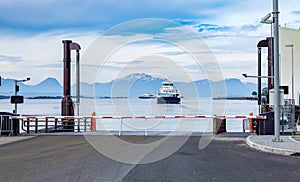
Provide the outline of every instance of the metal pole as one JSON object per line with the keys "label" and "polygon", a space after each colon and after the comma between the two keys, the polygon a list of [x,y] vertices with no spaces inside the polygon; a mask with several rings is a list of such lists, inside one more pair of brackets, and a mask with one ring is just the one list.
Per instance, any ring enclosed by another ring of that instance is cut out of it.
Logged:
{"label": "metal pole", "polygon": [[259,46],[258,51],[258,102],[259,112],[258,112],[260,115],[261,111],[260,107],[261,105],[261,89],[262,91],[261,86],[261,49]]}
{"label": "metal pole", "polygon": [[295,92],[294,87],[294,49],[293,45],[291,45],[292,61],[292,124],[294,127],[295,119],[295,103],[294,90]]}
{"label": "metal pole", "polygon": [[292,94],[293,106],[294,104],[294,99],[295,101],[294,92],[294,50],[293,45],[291,45],[292,57]]}
{"label": "metal pole", "polygon": [[[16,97],[17,93],[17,80],[14,80],[15,86],[15,94],[14,94]],[[13,113],[17,114],[17,103],[15,103],[15,108]]]}
{"label": "metal pole", "polygon": [[71,66],[70,45],[72,41],[70,40],[63,40],[64,48],[64,60],[63,58],[64,64],[64,85],[63,83],[64,96],[62,100],[62,110],[61,115],[64,116],[74,116],[73,105],[73,103],[71,97],[71,87],[70,89],[71,81]]}
{"label": "metal pole", "polygon": [[80,58],[80,50],[81,48],[79,44],[74,42],[73,41],[70,45],[70,49],[72,50],[76,50],[76,99],[77,113],[78,117],[79,116],[79,112],[80,96],[80,66],[79,62]]}
{"label": "metal pole", "polygon": [[278,0],[273,0],[273,13],[272,11],[274,21],[273,25],[274,37],[274,81],[274,97],[275,95],[274,102],[274,133],[275,135],[273,140],[274,142],[278,142],[281,141],[280,136],[280,108],[279,106],[280,102],[279,83],[280,85],[279,76],[279,21],[278,16],[279,18],[278,4]]}
{"label": "metal pole", "polygon": [[292,110],[292,124],[294,127],[295,123],[295,74],[294,63],[295,65],[294,58],[294,45],[292,45],[292,97],[293,101]]}
{"label": "metal pole", "polygon": [[[61,115],[64,116],[74,116],[73,102],[71,98],[71,55],[70,44],[73,42],[70,40],[63,40],[64,48],[64,59],[63,57],[64,64],[64,80],[63,84],[64,96],[62,99],[62,106]],[[68,120],[64,121],[64,129],[66,129],[66,131],[74,131],[74,121],[72,120]]]}
{"label": "metal pole", "polygon": [[79,116],[79,111],[80,107],[79,109],[80,99],[80,66],[79,62],[80,56],[79,50],[76,50],[76,74],[77,72],[76,79],[76,92],[77,100],[76,98],[77,108],[77,116]]}

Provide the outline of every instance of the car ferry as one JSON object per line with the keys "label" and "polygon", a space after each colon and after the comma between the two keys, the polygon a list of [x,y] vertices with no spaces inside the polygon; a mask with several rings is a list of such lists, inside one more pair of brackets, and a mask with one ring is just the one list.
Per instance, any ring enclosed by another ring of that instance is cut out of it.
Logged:
{"label": "car ferry", "polygon": [[180,103],[181,99],[181,95],[179,90],[174,88],[174,83],[170,82],[164,82],[163,81],[162,86],[159,90],[157,94],[157,103],[160,104],[176,104]]}

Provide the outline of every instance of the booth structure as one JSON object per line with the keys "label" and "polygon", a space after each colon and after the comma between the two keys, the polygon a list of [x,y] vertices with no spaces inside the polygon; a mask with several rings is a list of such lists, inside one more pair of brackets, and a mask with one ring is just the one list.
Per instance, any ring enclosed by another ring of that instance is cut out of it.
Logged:
{"label": "booth structure", "polygon": [[280,41],[280,85],[284,86],[288,86],[288,92],[289,93],[285,94],[285,99],[294,99],[295,106],[296,105],[300,105],[299,94],[300,96],[300,30],[287,28],[282,28],[281,26],[280,31],[279,39]]}

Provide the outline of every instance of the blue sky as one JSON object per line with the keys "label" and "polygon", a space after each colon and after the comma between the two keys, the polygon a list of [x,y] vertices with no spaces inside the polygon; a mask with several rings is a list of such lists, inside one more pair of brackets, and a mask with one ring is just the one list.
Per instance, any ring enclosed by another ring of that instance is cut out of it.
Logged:
{"label": "blue sky", "polygon": [[[0,75],[4,78],[22,79],[31,76],[30,84],[35,84],[48,77],[56,77],[61,83],[62,77],[62,39],[70,39],[81,44],[83,56],[88,49],[102,33],[111,39],[107,42],[116,41],[110,44],[118,44],[124,40],[131,40],[142,35],[161,38],[173,36],[175,44],[182,45],[188,41],[193,42],[192,38],[182,39],[176,39],[176,32],[183,27],[188,29],[201,38],[211,51],[220,67],[224,78],[237,78],[242,79],[241,74],[245,72],[249,74],[256,74],[256,45],[258,41],[270,35],[270,26],[259,23],[260,18],[272,11],[272,0],[255,1],[251,0],[184,0],[167,0],[163,1],[153,0],[47,0],[40,1],[29,0],[0,0]],[[101,77],[95,80],[104,82],[129,73],[141,71],[158,74],[164,77],[169,77],[173,74],[178,76],[171,78],[177,81],[187,81],[176,74],[176,70],[168,69],[168,74],[163,74],[163,70],[159,71],[139,66],[132,67],[135,62],[141,58],[148,57],[144,60],[149,61],[149,56],[158,55],[163,56],[182,67],[190,76],[190,80],[204,79],[205,68],[197,74],[191,60],[189,63],[181,61],[190,58],[185,57],[178,48],[161,44],[156,44],[150,41],[142,44],[134,43],[115,53],[105,64]],[[296,0],[280,1],[280,25],[298,29],[300,25],[300,3]],[[119,27],[129,21],[145,18],[157,18],[177,22],[178,26],[171,23],[145,25],[137,24],[126,31],[113,32],[114,27]],[[92,82],[95,78],[89,79],[83,75],[83,81]],[[159,62],[155,62],[156,66],[160,67]],[[93,72],[100,72],[96,68]],[[142,53],[136,56],[137,52]],[[126,70],[123,65],[127,65]],[[92,67],[93,65],[86,63]]]}

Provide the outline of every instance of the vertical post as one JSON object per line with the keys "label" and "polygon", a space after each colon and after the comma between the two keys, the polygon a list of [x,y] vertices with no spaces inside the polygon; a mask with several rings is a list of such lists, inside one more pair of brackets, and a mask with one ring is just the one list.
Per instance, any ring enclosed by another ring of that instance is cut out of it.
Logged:
{"label": "vertical post", "polygon": [[55,132],[58,128],[58,118],[55,118],[55,122],[54,127],[55,125]]}
{"label": "vertical post", "polygon": [[[253,119],[250,117],[249,118],[249,125],[250,133],[253,133],[254,129],[253,131]],[[253,113],[249,113],[249,116],[254,116],[253,115]]]}
{"label": "vertical post", "polygon": [[293,44],[291,48],[292,50],[292,124],[294,127],[295,123],[295,98],[294,91],[295,93],[294,84],[294,49]]}
{"label": "vertical post", "polygon": [[35,133],[38,133],[38,122],[39,124],[38,118],[35,118]]}
{"label": "vertical post", "polygon": [[123,118],[121,118],[120,121],[120,127],[119,132],[119,136],[121,136],[122,128],[123,122]]}
{"label": "vertical post", "polygon": [[280,110],[279,106],[280,102],[279,83],[279,58],[279,17],[278,4],[278,0],[273,0],[273,13],[272,11],[274,21],[273,25],[274,37],[274,81],[274,97],[275,95],[274,102],[274,133],[275,135],[273,141],[277,142],[281,141],[280,138]]}
{"label": "vertical post", "polygon": [[80,56],[79,50],[76,50],[76,96],[77,100],[76,98],[77,108],[77,116],[79,116],[79,112],[80,96],[80,66],[79,62]]}
{"label": "vertical post", "polygon": [[145,116],[145,136],[148,136],[147,127],[147,118]]}
{"label": "vertical post", "polygon": [[261,86],[261,47],[259,47],[258,50],[258,99],[259,113],[260,115],[261,111],[260,107],[261,105],[261,89],[262,91]]}
{"label": "vertical post", "polygon": [[31,119],[27,118],[27,134],[31,133],[30,132],[30,120]]}
{"label": "vertical post", "polygon": [[[17,88],[17,80],[14,80],[15,90],[15,96],[16,96],[18,91]],[[15,108],[13,113],[17,114],[17,103],[15,103]]]}
{"label": "vertical post", "polygon": [[292,59],[292,98],[293,106],[295,103],[295,101],[294,90],[295,92],[294,87],[294,50],[293,45],[291,45],[291,49]]}
{"label": "vertical post", "polygon": [[76,98],[77,112],[77,116],[79,116],[79,112],[80,96],[80,66],[79,62],[80,56],[80,50],[81,48],[79,44],[74,42],[73,41],[70,45],[70,49],[72,50],[76,50]]}
{"label": "vertical post", "polygon": [[77,118],[78,126],[78,132],[80,132],[80,124],[81,118]]}
{"label": "vertical post", "polygon": [[268,90],[273,89],[274,85],[274,79],[272,78],[274,75],[274,38],[272,37],[267,37],[267,42],[268,46],[267,44],[268,50],[268,77],[269,75],[268,82]]}
{"label": "vertical post", "polygon": [[84,130],[86,133],[87,129],[86,131],[87,125],[87,118],[84,118]]}
{"label": "vertical post", "polygon": [[46,116],[45,121],[45,133],[48,133],[48,118]]}
{"label": "vertical post", "polygon": [[94,111],[92,114],[91,126],[91,130],[94,131],[96,131],[96,117],[95,119],[96,114]]}
{"label": "vertical post", "polygon": [[[70,40],[63,40],[64,48],[64,59],[63,57],[64,65],[64,80],[63,84],[64,96],[62,100],[62,108],[61,115],[64,116],[74,116],[73,102],[71,98],[71,54],[70,44],[73,42]],[[64,124],[66,125],[65,129],[67,130],[74,131],[74,121],[70,120],[71,121],[66,121]]]}

